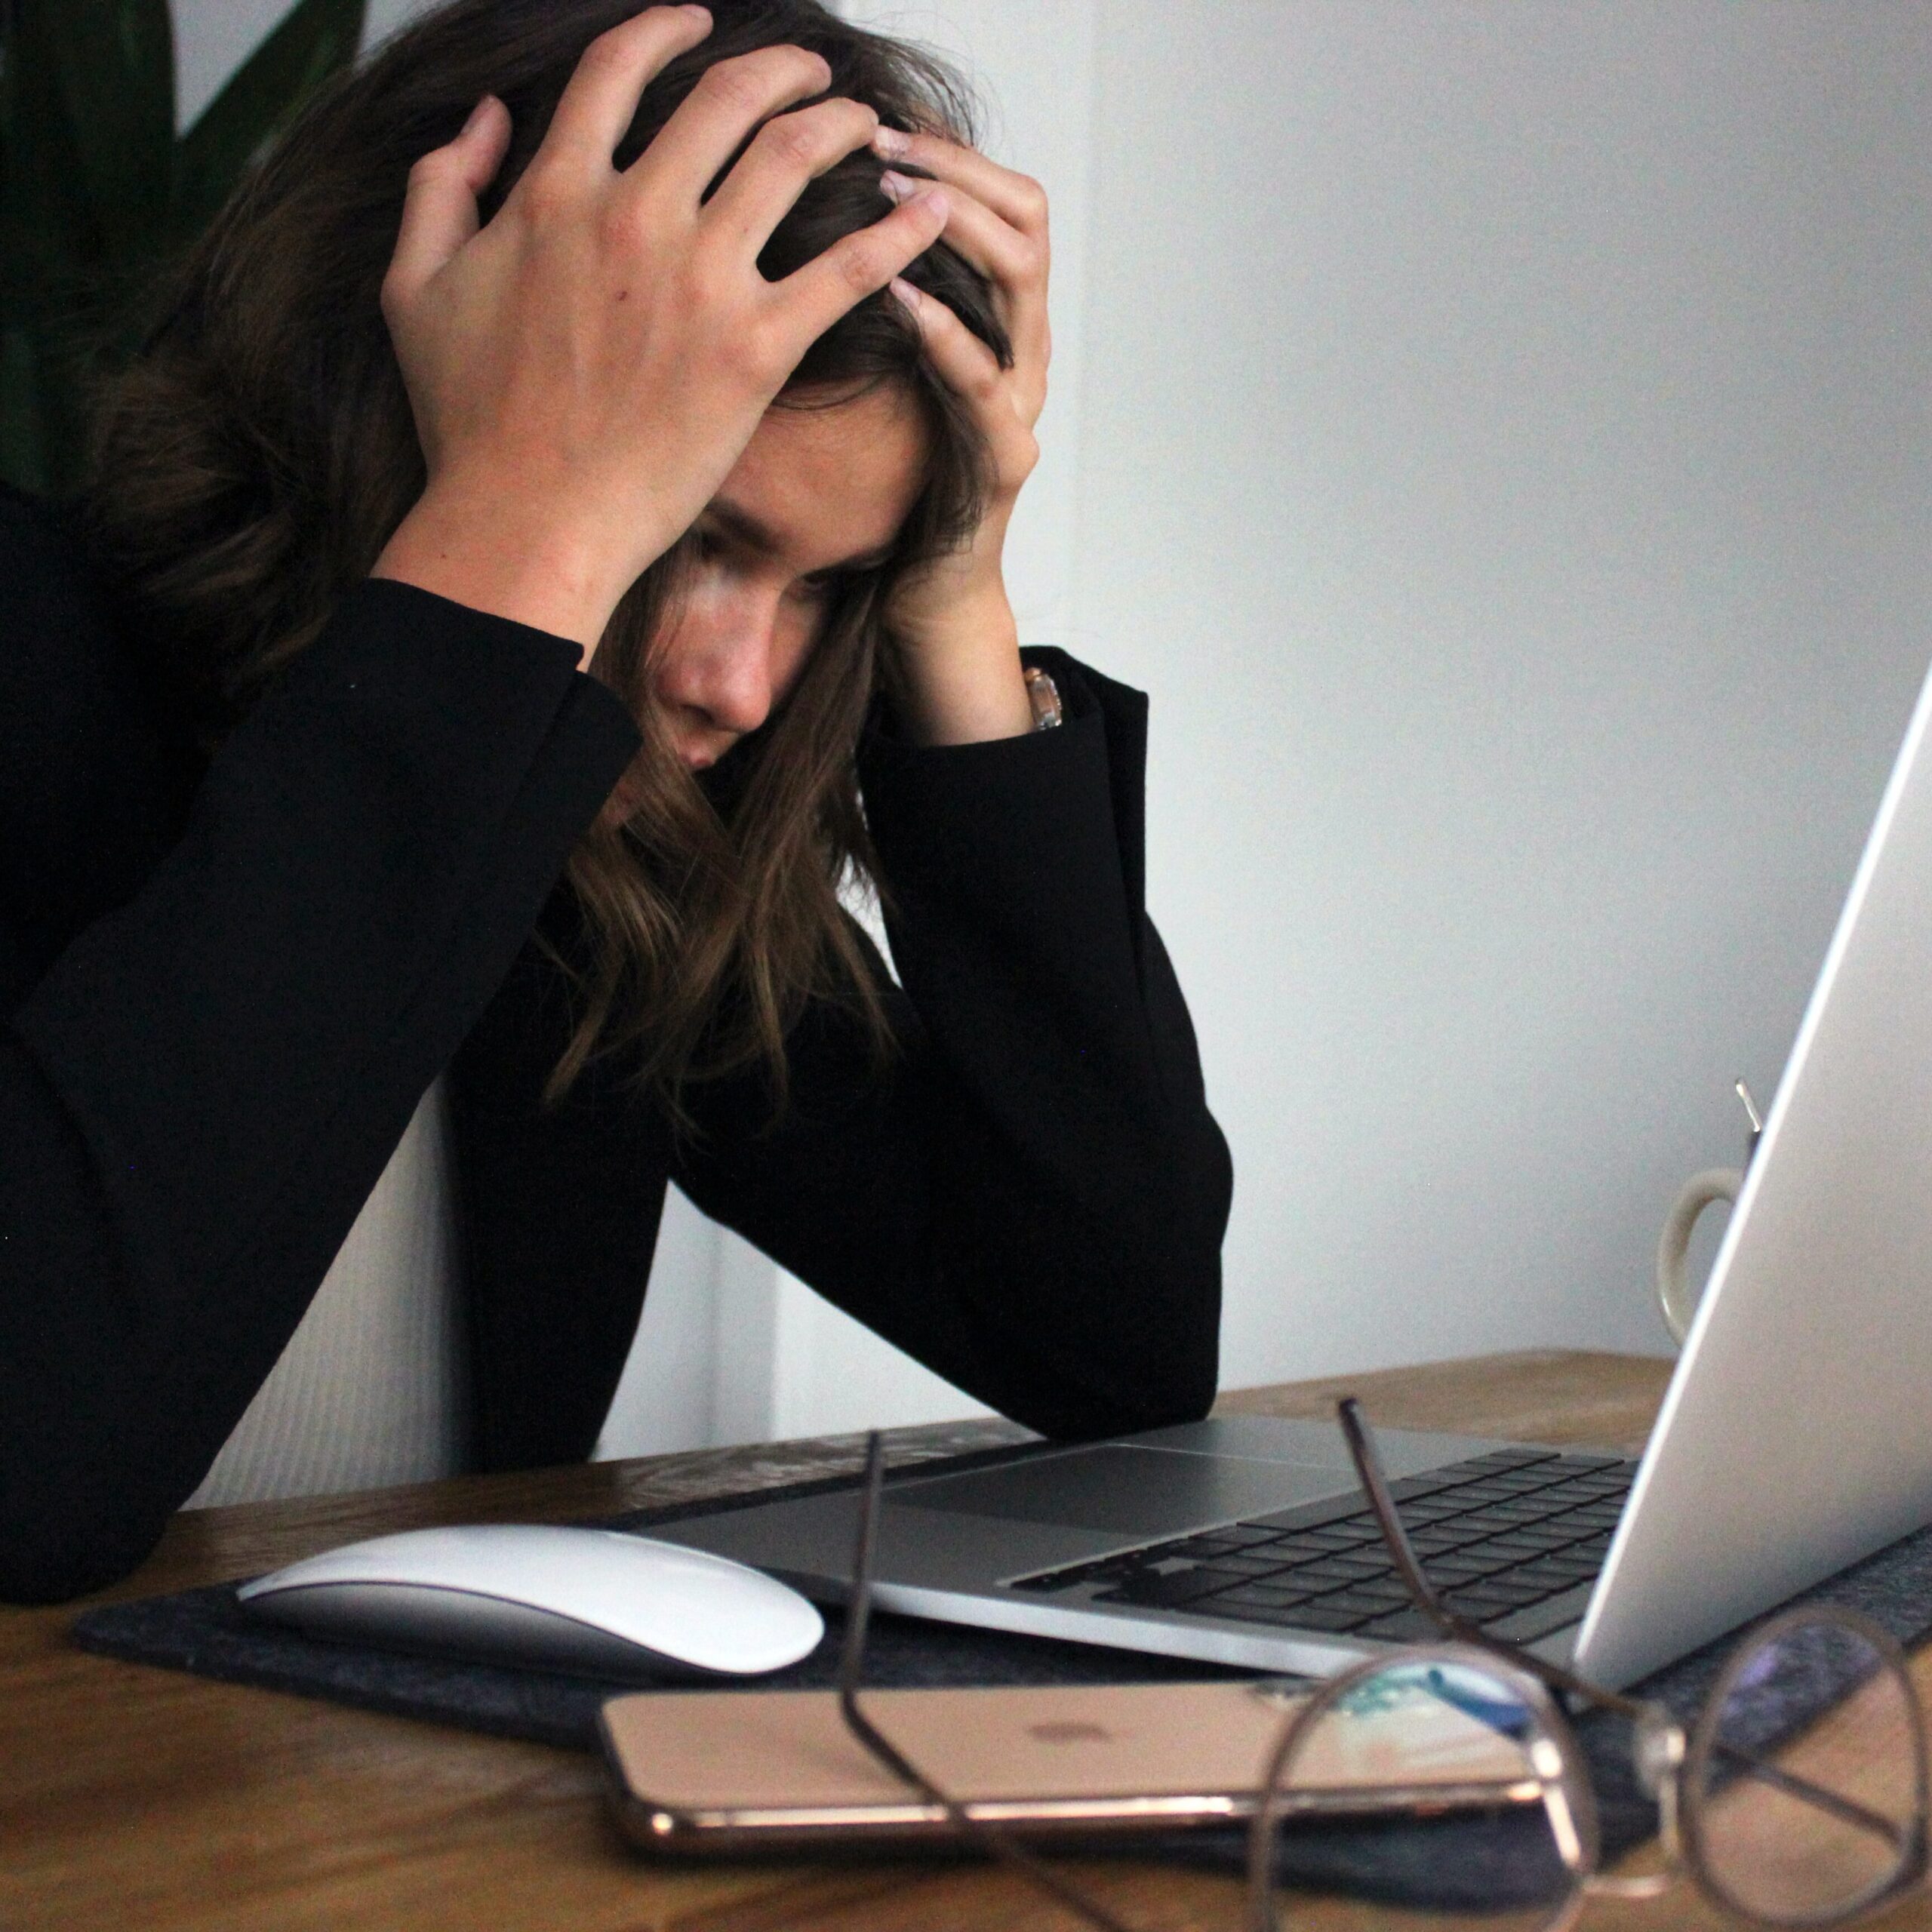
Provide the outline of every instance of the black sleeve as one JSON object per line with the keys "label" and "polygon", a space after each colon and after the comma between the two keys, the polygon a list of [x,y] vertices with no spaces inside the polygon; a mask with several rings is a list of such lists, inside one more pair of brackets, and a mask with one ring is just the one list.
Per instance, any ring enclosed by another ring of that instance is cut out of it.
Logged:
{"label": "black sleeve", "polygon": [[900,1050],[883,1071],[872,1068],[858,1022],[832,1005],[814,1007],[791,1042],[792,1107],[775,1128],[759,1082],[725,1081],[693,1096],[697,1126],[673,1176],[703,1210],[736,1229],[841,1307],[989,1404],[1049,1434],[1071,1436],[1189,1420],[1205,1412],[1215,1390],[1221,1241],[1232,1191],[1227,1148],[1207,1109],[1192,1027],[1166,954],[1144,911],[1142,814],[1146,701],[1057,653],[1035,652],[1058,681],[1069,716],[1060,729],[983,745],[926,749],[874,737],[861,757],[863,788],[888,893],[888,931],[905,992],[888,989]]}
{"label": "black sleeve", "polygon": [[[636,747],[634,726],[613,695],[577,671],[574,645],[399,584],[373,581],[360,587],[215,755],[180,835],[118,907],[91,920],[48,965],[23,910],[0,903],[0,974],[7,975],[0,1087],[0,1600],[50,1600],[100,1585],[136,1564],[197,1481],[283,1348],[423,1093],[472,1026],[531,930],[568,854]],[[12,720],[61,711],[62,659],[87,654],[70,638],[32,632],[44,609],[0,589],[0,712]],[[0,833],[57,840],[21,785]]]}

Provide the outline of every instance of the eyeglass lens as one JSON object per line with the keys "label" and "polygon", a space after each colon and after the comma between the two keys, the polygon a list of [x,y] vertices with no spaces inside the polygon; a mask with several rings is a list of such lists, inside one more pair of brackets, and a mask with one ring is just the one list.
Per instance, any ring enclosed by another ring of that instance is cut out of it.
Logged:
{"label": "eyeglass lens", "polygon": [[1852,1911],[1884,1892],[1917,1856],[1922,1796],[1912,1688],[1895,1660],[1857,1629],[1828,1620],[1777,1624],[1740,1650],[1715,1686],[1686,1768],[1687,1838],[1707,1883],[1740,1913],[1772,1923],[1799,1923]]}
{"label": "eyeglass lens", "polygon": [[[1314,1701],[1290,1743],[1275,1786],[1293,1807],[1286,1830],[1274,1836],[1273,1909],[1259,1906],[1269,1888],[1257,1886],[1251,1924],[1294,1926],[1309,1890],[1319,1889],[1324,1932],[1453,1932],[1466,1925],[1488,1932],[1543,1932],[1568,1912],[1590,1863],[1589,1824],[1573,1810],[1561,1777],[1564,1759],[1534,1688],[1506,1666],[1466,1651],[1451,1655],[1401,1655]],[[1351,1801],[1394,1783],[1411,1792],[1419,1815],[1408,1825],[1402,1870],[1384,1872],[1396,1892],[1428,1897],[1427,1905],[1402,1905],[1379,1886],[1356,1890],[1329,1876],[1335,1841],[1349,1839]],[[1297,1868],[1321,1872],[1320,1884],[1298,1879]],[[1297,1853],[1306,1836],[1312,1860]]]}

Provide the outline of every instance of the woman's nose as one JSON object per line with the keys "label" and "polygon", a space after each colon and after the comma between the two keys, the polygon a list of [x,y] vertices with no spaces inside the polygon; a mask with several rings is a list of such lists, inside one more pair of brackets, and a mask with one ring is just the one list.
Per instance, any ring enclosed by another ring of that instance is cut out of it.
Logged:
{"label": "woman's nose", "polygon": [[772,664],[777,601],[749,595],[732,598],[705,613],[699,623],[681,627],[686,633],[678,640],[684,660],[674,681],[677,700],[703,712],[713,728],[740,736],[754,731],[767,720],[773,700]]}

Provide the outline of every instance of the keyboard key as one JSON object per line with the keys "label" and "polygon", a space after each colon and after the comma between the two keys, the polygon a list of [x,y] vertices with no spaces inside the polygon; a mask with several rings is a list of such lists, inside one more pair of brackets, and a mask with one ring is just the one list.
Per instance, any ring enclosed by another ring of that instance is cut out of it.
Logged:
{"label": "keyboard key", "polygon": [[1532,1543],[1520,1543],[1511,1536],[1487,1536],[1479,1543],[1465,1543],[1456,1555],[1485,1558],[1497,1563],[1524,1563],[1534,1555],[1541,1555],[1543,1552]]}
{"label": "keyboard key", "polygon": [[1577,1579],[1594,1577],[1603,1567],[1601,1559],[1575,1555],[1571,1550],[1565,1549],[1539,1560],[1537,1567]]}
{"label": "keyboard key", "polygon": [[1282,1546],[1312,1551],[1346,1549],[1359,1546],[1366,1532],[1349,1523],[1297,1533],[1282,1540]]}
{"label": "keyboard key", "polygon": [[1482,1561],[1491,1570],[1512,1567],[1526,1560],[1534,1552],[1505,1544],[1500,1539],[1491,1539],[1471,1546],[1454,1553]]}
{"label": "keyboard key", "polygon": [[1359,1573],[1366,1576],[1385,1579],[1393,1577],[1397,1573],[1395,1563],[1384,1547],[1378,1545],[1372,1548],[1364,1548],[1349,1559],[1357,1565]]}
{"label": "keyboard key", "polygon": [[1514,1594],[1505,1596],[1478,1595],[1468,1592],[1452,1592],[1442,1599],[1449,1609],[1476,1623],[1484,1623],[1509,1616],[1540,1601],[1546,1593]]}
{"label": "keyboard key", "polygon": [[1471,1567],[1471,1574],[1487,1576],[1515,1567],[1521,1559],[1509,1552],[1494,1550],[1486,1545],[1477,1545],[1453,1553],[1457,1558]]}
{"label": "keyboard key", "polygon": [[1498,1559],[1476,1553],[1472,1547],[1457,1547],[1440,1551],[1417,1552],[1423,1567],[1431,1573],[1452,1574],[1484,1571],[1497,1567]]}
{"label": "keyboard key", "polygon": [[1472,1506],[1486,1506],[1515,1501],[1520,1492],[1515,1488],[1504,1484],[1487,1482],[1458,1486],[1447,1494]]}
{"label": "keyboard key", "polygon": [[1450,1594],[1475,1596],[1514,1596],[1523,1602],[1549,1592],[1532,1582],[1526,1584],[1520,1583],[1517,1572],[1505,1571],[1459,1580],[1444,1580],[1444,1587]]}
{"label": "keyboard key", "polygon": [[1402,1505],[1398,1513],[1405,1526],[1433,1522],[1460,1512],[1463,1506],[1452,1493]]}
{"label": "keyboard key", "polygon": [[1251,1518],[1246,1527],[1287,1530],[1321,1527],[1361,1513],[1362,1501],[1359,1491]]}
{"label": "keyboard key", "polygon": [[1485,1623],[1484,1627],[1494,1635],[1515,1643],[1528,1642],[1578,1621],[1585,1612],[1590,1592],[1586,1589],[1570,1591]]}
{"label": "keyboard key", "polygon": [[1281,1612],[1282,1620],[1288,1625],[1323,1632],[1339,1633],[1349,1630],[1370,1620],[1374,1612],[1356,1609],[1329,1609],[1326,1598],[1318,1600]]}
{"label": "keyboard key", "polygon": [[1318,1563],[1298,1563],[1290,1571],[1285,1571],[1282,1576],[1299,1584],[1322,1584],[1331,1590],[1338,1590],[1344,1584],[1358,1582],[1364,1577],[1373,1577],[1375,1573],[1361,1563],[1338,1563],[1323,1558]]}
{"label": "keyboard key", "polygon": [[1358,1566],[1376,1564],[1383,1561],[1384,1552],[1380,1541],[1371,1543],[1355,1542],[1344,1545],[1308,1546],[1297,1546],[1286,1547],[1280,1552],[1280,1560],[1297,1567],[1314,1561]]}
{"label": "keyboard key", "polygon": [[1509,1520],[1526,1522],[1548,1519],[1558,1512],[1547,1506],[1540,1497],[1534,1499],[1502,1502],[1487,1506],[1487,1513]]}
{"label": "keyboard key", "polygon": [[1296,1621],[1299,1614],[1296,1606],[1225,1604],[1218,1599],[1199,1607],[1197,1613],[1242,1623],[1264,1625],[1275,1629],[1287,1628]]}
{"label": "keyboard key", "polygon": [[1286,1567],[1284,1559],[1271,1550],[1264,1549],[1256,1553],[1231,1552],[1220,1554],[1208,1560],[1214,1568],[1252,1577],[1278,1574]]}
{"label": "keyboard key", "polygon": [[1525,1577],[1518,1571],[1478,1580],[1460,1587],[1467,1592],[1501,1601],[1512,1600],[1518,1605],[1538,1601],[1567,1586],[1557,1585]]}
{"label": "keyboard key", "polygon": [[1218,1614],[1223,1607],[1229,1605],[1280,1608],[1309,1601],[1312,1594],[1307,1591],[1253,1583],[1219,1592],[1198,1601],[1196,1607],[1203,1614]]}
{"label": "keyboard key", "polygon": [[1294,1627],[1327,1628],[1322,1626],[1309,1626],[1304,1622],[1304,1611],[1314,1607],[1293,1604],[1276,1604],[1240,1603],[1217,1597],[1191,1607],[1192,1614],[1281,1629]]}
{"label": "keyboard key", "polygon": [[1506,1550],[1524,1561],[1564,1546],[1571,1540],[1560,1536],[1553,1539],[1534,1528],[1519,1528],[1487,1539],[1488,1547]]}
{"label": "keyboard key", "polygon": [[1178,1541],[1155,1546],[1161,1554],[1204,1556],[1229,1554],[1258,1543],[1261,1540],[1239,1531],[1232,1536],[1223,1532],[1212,1531],[1192,1536]]}
{"label": "keyboard key", "polygon": [[1447,1548],[1476,1540],[1484,1533],[1480,1527],[1470,1526],[1457,1518],[1440,1523],[1411,1528],[1405,1525],[1411,1546],[1419,1549],[1431,1547]]}
{"label": "keyboard key", "polygon": [[1392,1482],[1389,1486],[1391,1498],[1399,1505],[1420,1500],[1454,1486],[1454,1478],[1444,1472],[1438,1472],[1407,1478]]}
{"label": "keyboard key", "polygon": [[1296,1557],[1287,1563],[1278,1580],[1309,1585],[1321,1583],[1325,1586],[1352,1580],[1367,1572],[1350,1555],[1337,1559],[1332,1552],[1320,1552],[1312,1555]]}
{"label": "keyboard key", "polygon": [[1326,1613],[1352,1612],[1364,1620],[1389,1614],[1392,1604],[1389,1598],[1352,1591],[1346,1591],[1318,1599],[1319,1607]]}
{"label": "keyboard key", "polygon": [[1543,1543],[1543,1548],[1529,1560],[1532,1563],[1568,1563],[1571,1566],[1580,1563],[1587,1567],[1591,1557],[1579,1557],[1574,1552],[1575,1544],[1561,1541],[1561,1543]]}
{"label": "keyboard key", "polygon": [[1411,1549],[1420,1555],[1434,1556],[1459,1554],[1485,1540],[1486,1533],[1478,1530],[1461,1530],[1452,1526],[1444,1526],[1446,1534],[1431,1534],[1421,1537],[1411,1537],[1409,1540]]}
{"label": "keyboard key", "polygon": [[1347,1586],[1347,1595],[1369,1599],[1386,1607],[1407,1605],[1414,1601],[1406,1585],[1392,1578],[1371,1578]]}
{"label": "keyboard key", "polygon": [[1534,1589],[1537,1600],[1565,1592],[1576,1587],[1580,1580],[1573,1574],[1530,1574],[1524,1571],[1513,1574],[1509,1580]]}
{"label": "keyboard key", "polygon": [[1513,1489],[1518,1494],[1541,1493],[1564,1479],[1560,1464],[1546,1463],[1527,1468],[1510,1471],[1486,1477],[1484,1481]]}
{"label": "keyboard key", "polygon": [[1429,1642],[1442,1639],[1446,1635],[1435,1621],[1425,1613],[1412,1607],[1382,1617],[1363,1626],[1359,1634],[1389,1641],[1402,1643]]}
{"label": "keyboard key", "polygon": [[1552,1545],[1512,1535],[1492,1538],[1475,1546],[1474,1554],[1504,1558],[1512,1567],[1518,1567],[1552,1553]]}
{"label": "keyboard key", "polygon": [[1234,1548],[1264,1544],[1273,1540],[1276,1532],[1245,1524],[1234,1524],[1203,1533],[1187,1540],[1189,1544]]}
{"label": "keyboard key", "polygon": [[1186,1570],[1164,1574],[1154,1571],[1129,1578],[1115,1588],[1097,1594],[1095,1601],[1127,1603],[1143,1607],[1174,1607],[1219,1589],[1237,1586],[1251,1580],[1245,1577],[1198,1565]]}

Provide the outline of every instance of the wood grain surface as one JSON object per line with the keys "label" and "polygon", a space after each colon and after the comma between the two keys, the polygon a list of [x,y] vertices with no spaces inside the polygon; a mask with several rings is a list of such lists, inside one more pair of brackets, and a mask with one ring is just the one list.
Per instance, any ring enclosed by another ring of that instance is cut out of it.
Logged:
{"label": "wood grain surface", "polygon": [[[129,1927],[264,1932],[266,1928],[409,1927],[409,1932],[1057,1932],[1073,1921],[1004,1872],[968,1864],[750,1864],[676,1867],[645,1863],[619,1836],[606,1811],[599,1764],[589,1756],[404,1721],[94,1657],[67,1643],[73,1604],[0,1611],[0,1927],[12,1932]],[[860,1443],[851,1437],[454,1481],[385,1492],[195,1512],[177,1518],[152,1560],[100,1601],[242,1576],[361,1535],[448,1521],[574,1518],[783,1483],[856,1468]],[[1230,1394],[1225,1411],[1324,1416],[1339,1392],[1357,1393],[1378,1423],[1632,1448],[1641,1443],[1668,1379],[1667,1361],[1541,1351]],[[1239,1889],[1229,1880],[1137,1863],[1106,1861],[1078,1868],[1085,1883],[1149,1932],[1239,1927]],[[1013,1426],[993,1420],[893,1432],[895,1463],[1023,1438]],[[1714,1926],[1724,1923],[1681,1886],[1664,1902],[1589,1906],[1585,1926]],[[1921,1896],[1876,1923],[1932,1927]],[[1321,1901],[1303,1901],[1290,1922],[1318,1928],[1336,1922]]]}

